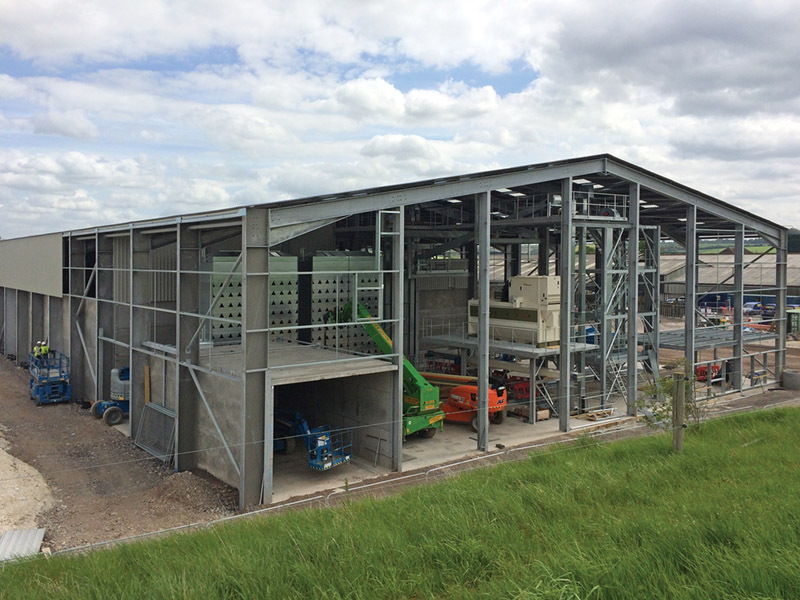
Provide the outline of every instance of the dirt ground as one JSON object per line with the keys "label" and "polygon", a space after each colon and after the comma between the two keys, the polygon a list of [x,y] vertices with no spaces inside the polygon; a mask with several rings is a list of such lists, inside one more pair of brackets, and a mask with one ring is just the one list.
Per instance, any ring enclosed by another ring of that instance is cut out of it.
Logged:
{"label": "dirt ground", "polygon": [[134,446],[130,439],[91,416],[90,412],[75,404],[56,404],[36,407],[28,394],[28,371],[16,367],[3,357],[0,361],[0,509],[0,531],[17,528],[46,527],[44,545],[56,550],[78,546],[191,523],[208,521],[232,513],[238,504],[236,490],[208,476],[188,472],[176,473],[144,451]]}
{"label": "dirt ground", "polygon": [[[192,523],[206,522],[234,513],[237,505],[237,491],[203,473],[176,473],[134,445],[130,439],[94,418],[77,404],[61,404],[36,407],[29,397],[27,372],[0,356],[0,532],[17,528],[46,527],[45,545],[56,551]],[[770,385],[762,390],[752,389],[747,394],[725,397],[714,410],[718,412],[755,409],[775,404],[800,404],[800,392],[780,389]],[[787,352],[787,368],[800,369],[800,341],[789,341]],[[643,427],[636,435],[648,432]],[[662,359],[669,360],[666,350]]]}

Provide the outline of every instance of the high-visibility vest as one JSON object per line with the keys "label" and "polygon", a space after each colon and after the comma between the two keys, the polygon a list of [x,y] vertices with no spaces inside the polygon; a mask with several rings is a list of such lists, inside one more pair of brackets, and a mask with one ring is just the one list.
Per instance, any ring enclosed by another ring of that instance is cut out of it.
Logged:
{"label": "high-visibility vest", "polygon": [[44,343],[41,347],[41,352],[43,356],[47,356],[49,353],[49,346],[45,344]]}
{"label": "high-visibility vest", "polygon": [[33,351],[34,357],[39,357],[42,349],[40,345],[36,345],[35,347],[34,345]]}

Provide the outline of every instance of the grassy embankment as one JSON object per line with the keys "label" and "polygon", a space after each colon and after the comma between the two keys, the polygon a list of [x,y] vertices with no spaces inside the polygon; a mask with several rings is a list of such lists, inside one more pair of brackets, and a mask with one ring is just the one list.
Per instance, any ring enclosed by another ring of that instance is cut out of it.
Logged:
{"label": "grassy embankment", "polygon": [[360,500],[335,509],[303,511],[227,524],[208,530],[76,556],[62,556],[9,565],[0,570],[0,598],[380,598],[431,597],[476,598],[800,598],[800,409],[779,409],[717,420],[688,430],[684,454],[671,454],[671,437],[664,435],[604,444],[581,439],[575,446],[536,454],[529,459],[476,471],[435,485],[413,488],[386,500]]}

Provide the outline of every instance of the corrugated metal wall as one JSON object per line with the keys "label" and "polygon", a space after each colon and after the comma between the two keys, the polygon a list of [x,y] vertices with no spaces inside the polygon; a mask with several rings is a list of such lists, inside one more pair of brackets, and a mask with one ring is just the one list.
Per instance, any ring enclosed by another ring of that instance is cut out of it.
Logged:
{"label": "corrugated metal wall", "polygon": [[127,271],[130,267],[130,239],[128,235],[124,237],[118,237],[113,239],[113,299],[119,302],[127,303],[130,302],[130,283],[129,274]]}
{"label": "corrugated metal wall", "polygon": [[177,289],[176,276],[174,272],[177,268],[176,244],[171,244],[166,246],[152,250],[150,254],[150,269],[155,270],[163,270],[174,271],[169,273],[153,273],[152,290],[154,303],[169,302],[175,302]]}

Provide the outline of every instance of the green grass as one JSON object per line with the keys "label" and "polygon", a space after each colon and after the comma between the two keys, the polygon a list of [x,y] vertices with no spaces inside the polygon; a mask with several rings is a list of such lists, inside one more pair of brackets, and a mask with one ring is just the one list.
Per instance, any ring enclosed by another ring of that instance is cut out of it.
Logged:
{"label": "green grass", "polygon": [[800,409],[778,409],[716,420],[688,430],[683,455],[671,453],[671,437],[661,435],[601,445],[584,438],[573,446],[532,455],[529,459],[478,470],[434,485],[415,487],[389,499],[355,501],[338,508],[301,511],[220,525],[212,529],[73,556],[60,556],[9,565],[0,569],[0,598],[429,598],[769,598],[800,598]]}

